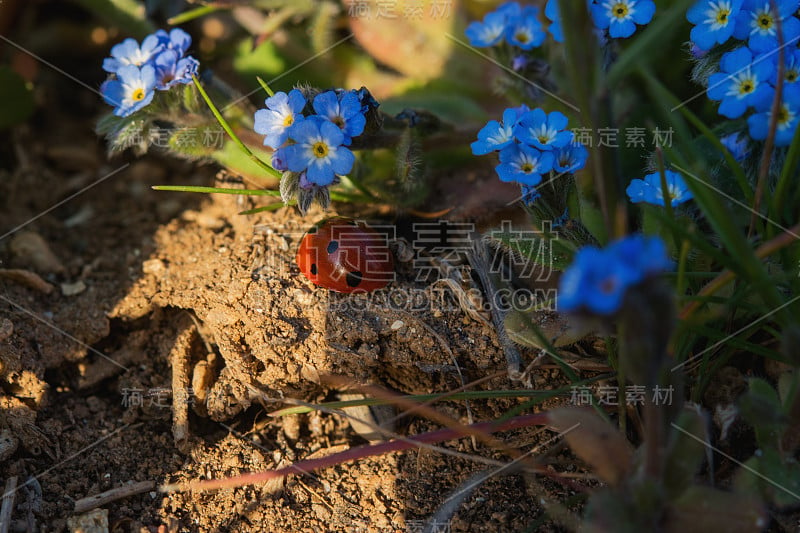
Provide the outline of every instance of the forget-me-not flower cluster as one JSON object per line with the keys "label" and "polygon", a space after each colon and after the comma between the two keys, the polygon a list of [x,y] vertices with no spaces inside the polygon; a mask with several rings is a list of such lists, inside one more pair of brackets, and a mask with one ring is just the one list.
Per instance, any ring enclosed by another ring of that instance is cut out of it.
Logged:
{"label": "forget-me-not flower cluster", "polygon": [[156,90],[166,91],[178,84],[186,84],[192,82],[192,75],[196,74],[199,64],[195,58],[185,55],[192,41],[189,34],[177,27],[168,33],[164,30],[160,30],[146,37],[141,44],[131,37],[111,48],[111,57],[105,58],[102,68],[112,76],[101,85],[100,92],[107,103],[115,107],[113,114],[122,117],[126,117],[147,106],[153,99]]}
{"label": "forget-me-not flower cluster", "polygon": [[[522,50],[528,50],[540,46],[546,38],[545,28],[539,18],[539,9],[533,6],[521,6],[516,2],[506,2],[494,11],[487,14],[482,21],[470,23],[465,32],[472,46],[479,47],[492,47],[504,41]],[[651,0],[585,0],[596,28],[608,31],[608,35],[613,38],[628,38],[636,31],[637,25],[644,25],[650,23],[655,11],[655,3]],[[545,6],[544,15],[549,22],[547,29],[556,42],[563,42],[563,29],[557,0],[548,0]]]}
{"label": "forget-me-not flower cluster", "polygon": [[772,102],[775,97],[778,73],[779,26],[782,34],[784,64],[782,98],[778,108],[775,144],[782,147],[790,144],[800,119],[800,20],[797,16],[800,0],[774,0],[755,0],[699,0],[687,11],[687,19],[694,24],[691,34],[692,44],[702,51],[707,51],[732,39],[741,45],[722,55],[718,71],[708,78],[707,96],[712,100],[720,102],[719,113],[727,118],[736,119],[751,111],[747,119],[748,131],[751,138],[760,141],[766,139],[772,117]]}
{"label": "forget-me-not flower cluster", "polygon": [[345,175],[351,171],[356,157],[349,148],[354,138],[363,133],[366,123],[366,112],[372,103],[362,102],[365,94],[359,91],[330,90],[317,94],[313,99],[310,110],[306,98],[301,91],[294,89],[288,93],[278,92],[265,100],[266,108],[258,110],[254,117],[254,130],[265,136],[264,145],[274,149],[272,164],[277,170],[294,172],[300,175],[300,186],[306,189],[316,186],[325,187],[332,184],[337,176]]}
{"label": "forget-me-not flower cluster", "polygon": [[568,118],[557,110],[548,114],[540,108],[531,109],[524,105],[519,107],[506,109],[503,114],[502,121],[491,120],[478,132],[478,140],[471,144],[472,154],[483,155],[498,151],[500,163],[495,170],[502,181],[519,183],[523,188],[523,193],[526,203],[532,203],[539,196],[533,194],[533,189],[542,182],[543,176],[552,171],[560,173],[572,173],[584,167],[589,153],[583,145],[574,143],[574,134],[567,129]]}

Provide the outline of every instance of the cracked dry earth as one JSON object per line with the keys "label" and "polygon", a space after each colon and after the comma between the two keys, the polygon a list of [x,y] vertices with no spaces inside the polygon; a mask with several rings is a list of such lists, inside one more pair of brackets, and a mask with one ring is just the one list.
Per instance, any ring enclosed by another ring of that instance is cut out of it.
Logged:
{"label": "cracked dry earth", "polygon": [[[11,531],[76,531],[75,501],[133,482],[163,483],[212,478],[274,468],[347,449],[367,442],[341,415],[326,413],[271,417],[281,397],[316,403],[341,398],[342,389],[325,381],[327,375],[344,376],[353,383],[377,385],[404,393],[447,392],[473,380],[498,374],[479,388],[506,389],[521,386],[505,378],[505,359],[492,330],[456,305],[404,307],[395,300],[400,293],[433,299],[433,286],[415,281],[409,266],[400,265],[393,291],[372,297],[339,295],[314,286],[299,274],[293,256],[303,231],[324,214],[318,211],[302,219],[291,207],[249,217],[235,214],[252,205],[242,198],[153,192],[152,184],[209,184],[215,170],[151,156],[140,160],[107,162],[91,142],[70,144],[63,139],[85,139],[85,128],[49,139],[22,128],[15,133],[15,162],[0,174],[0,228],[8,232],[86,187],[85,191],[0,240],[0,425],[0,476],[17,479]],[[118,531],[415,531],[464,482],[486,466],[471,459],[423,449],[369,458],[270,483],[206,493],[159,493],[152,489],[103,505],[93,516]],[[520,531],[541,518],[540,497],[565,498],[563,488],[542,486],[518,474],[494,476],[468,496],[446,528],[452,531]],[[472,401],[472,420],[497,418],[518,400]],[[504,455],[464,439],[443,444],[446,449],[502,460]],[[503,435],[512,444],[528,450],[550,435],[523,429]],[[405,417],[393,429],[404,436],[439,427],[422,417]],[[438,410],[464,423],[470,421],[464,402],[437,403]],[[563,383],[558,374],[543,370],[536,385]]]}

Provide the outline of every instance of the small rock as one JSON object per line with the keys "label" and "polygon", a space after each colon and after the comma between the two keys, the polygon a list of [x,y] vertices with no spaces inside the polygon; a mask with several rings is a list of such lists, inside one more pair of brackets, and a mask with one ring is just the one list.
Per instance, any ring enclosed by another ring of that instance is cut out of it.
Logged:
{"label": "small rock", "polygon": [[15,235],[10,242],[10,250],[13,255],[17,257],[19,261],[34,268],[35,270],[46,273],[62,273],[66,270],[61,262],[52,251],[47,243],[38,233],[31,231],[23,231]]}
{"label": "small rock", "polygon": [[79,281],[72,283],[64,283],[60,284],[62,295],[67,296],[74,296],[81,293],[85,291],[87,287],[83,281],[79,280]]}
{"label": "small rock", "polygon": [[396,331],[404,327],[405,325],[403,321],[399,320],[396,320],[392,323],[391,328],[392,330]]}
{"label": "small rock", "polygon": [[106,533],[109,531],[108,516],[108,510],[104,509],[95,509],[84,514],[72,517],[67,520],[67,525],[71,533]]}
{"label": "small rock", "polygon": [[142,262],[142,269],[144,274],[161,275],[167,269],[163,261],[159,259],[150,259]]}

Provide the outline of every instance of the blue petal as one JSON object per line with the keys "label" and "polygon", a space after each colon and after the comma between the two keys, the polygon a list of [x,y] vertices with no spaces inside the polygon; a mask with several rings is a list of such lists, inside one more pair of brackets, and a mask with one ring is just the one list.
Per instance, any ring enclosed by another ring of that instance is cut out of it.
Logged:
{"label": "blue petal", "polygon": [[355,161],[355,157],[351,150],[343,146],[339,146],[329,151],[328,159],[333,170],[338,175],[346,175],[351,171]]}
{"label": "blue petal", "polygon": [[610,24],[609,29],[609,35],[613,38],[626,38],[631,36],[635,32],[636,28],[636,24],[632,20],[627,20],[623,22],[619,22],[615,21]]}
{"label": "blue petal", "polygon": [[558,130],[561,130],[567,127],[568,119],[563,113],[556,111],[549,113],[548,120],[548,125]]}
{"label": "blue petal", "polygon": [[312,161],[307,170],[307,176],[310,181],[320,186],[328,186],[334,181],[334,171],[328,163],[323,159],[316,159],[316,161]]}
{"label": "blue petal", "polygon": [[314,110],[320,115],[330,117],[339,115],[339,103],[337,95],[334,91],[327,91],[317,95],[314,99],[313,104]]}
{"label": "blue petal", "polygon": [[306,169],[309,163],[309,157],[307,145],[293,144],[282,148],[282,151],[285,165],[290,170],[294,172],[300,172]]}
{"label": "blue petal", "polygon": [[319,131],[326,143],[333,146],[338,146],[342,145],[344,138],[344,134],[338,126],[329,120],[326,120],[319,125]]}
{"label": "blue petal", "polygon": [[647,25],[652,19],[656,10],[656,6],[652,0],[641,0],[636,3],[636,8],[632,18],[635,23],[641,25]]}

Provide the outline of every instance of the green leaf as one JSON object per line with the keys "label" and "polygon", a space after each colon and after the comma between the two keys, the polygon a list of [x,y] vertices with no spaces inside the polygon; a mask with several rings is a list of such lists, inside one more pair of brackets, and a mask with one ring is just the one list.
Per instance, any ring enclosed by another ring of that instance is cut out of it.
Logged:
{"label": "green leaf", "polygon": [[9,67],[5,66],[0,66],[0,129],[4,129],[21,123],[28,119],[34,110],[34,102],[32,92],[26,84],[25,80]]}
{"label": "green leaf", "polygon": [[[221,165],[232,172],[259,181],[265,180],[274,181],[273,177],[265,174],[263,168],[252,160],[250,156],[244,152],[233,142],[226,139],[221,149],[214,152],[211,156],[215,160]],[[253,148],[253,152],[262,160],[271,160],[272,152],[271,150]]]}
{"label": "green leaf", "polygon": [[749,383],[749,390],[739,398],[738,404],[743,418],[754,428],[757,440],[762,449],[776,448],[782,435],[787,419],[776,390],[764,380],[759,378],[750,378]]}
{"label": "green leaf", "polygon": [[248,79],[252,79],[258,76],[268,79],[275,77],[287,69],[286,63],[284,59],[280,54],[275,45],[272,41],[266,40],[253,49],[250,39],[241,42],[237,48],[233,60],[233,67],[242,78]]}
{"label": "green leaf", "polygon": [[705,486],[692,486],[670,505],[665,514],[666,519],[663,530],[668,533],[684,533],[688,531],[695,531],[737,533],[761,532],[767,526],[767,517],[764,507],[758,499],[750,495],[731,493]]}
{"label": "green leaf", "polygon": [[797,506],[800,502],[800,466],[794,458],[788,458],[783,461],[776,449],[761,449],[761,455],[752,457],[739,469],[734,485],[740,490],[762,495],[769,502],[779,507]]}
{"label": "green leaf", "polygon": [[705,456],[705,447],[701,441],[708,441],[705,419],[699,410],[683,410],[679,416],[675,424],[684,431],[672,431],[670,441],[666,453],[664,473],[664,485],[667,491],[668,498],[672,498],[684,492],[691,484]]}

